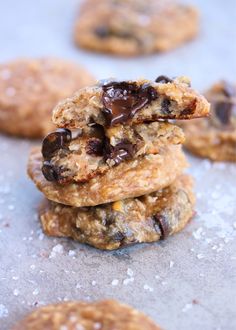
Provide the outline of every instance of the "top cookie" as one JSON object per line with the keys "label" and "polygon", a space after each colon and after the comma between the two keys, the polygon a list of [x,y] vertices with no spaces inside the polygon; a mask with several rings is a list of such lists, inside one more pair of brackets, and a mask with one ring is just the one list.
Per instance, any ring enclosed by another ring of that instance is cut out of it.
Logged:
{"label": "top cookie", "polygon": [[206,116],[209,112],[209,104],[206,99],[189,86],[189,80],[185,77],[181,77],[173,80],[161,75],[153,82],[146,80],[115,82],[103,82],[94,86],[81,89],[71,97],[66,99],[58,104],[53,111],[53,122],[59,127],[74,129],[96,124],[106,127],[116,126],[122,124],[135,124],[147,121],[154,121],[162,119],[188,119]]}
{"label": "top cookie", "polygon": [[51,123],[51,113],[53,108],[59,100],[69,96],[79,88],[91,84],[93,80],[91,75],[84,69],[77,65],[63,60],[52,58],[43,58],[39,59],[21,59],[6,63],[0,65],[0,130],[6,133],[26,137],[41,137],[56,127]]}
{"label": "top cookie", "polygon": [[174,48],[194,37],[198,31],[198,14],[195,8],[185,5],[166,0],[151,0],[147,1],[141,0],[98,0],[100,1],[86,0],[80,8],[80,13],[75,25],[75,31],[74,33],[75,41],[79,46],[96,51],[112,53],[118,55],[131,56],[163,51]]}
{"label": "top cookie", "polygon": [[33,312],[15,326],[12,330],[61,330],[65,329],[70,330],[112,330],[110,329],[119,330],[160,330],[160,328],[150,319],[142,313],[126,305],[117,302],[113,300],[106,300],[92,303],[82,302],[69,302],[45,306],[38,309]]}

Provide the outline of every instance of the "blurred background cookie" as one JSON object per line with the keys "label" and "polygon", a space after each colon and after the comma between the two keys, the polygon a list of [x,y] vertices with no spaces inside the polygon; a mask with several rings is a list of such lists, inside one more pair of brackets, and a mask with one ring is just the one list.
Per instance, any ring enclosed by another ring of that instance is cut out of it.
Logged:
{"label": "blurred background cookie", "polygon": [[55,304],[42,307],[36,310],[27,316],[11,330],[92,330],[112,330],[110,329],[119,330],[161,330],[149,317],[129,306],[118,302],[114,300],[103,300],[105,301],[92,302],[75,302],[77,301]]}
{"label": "blurred background cookie", "polygon": [[207,118],[198,119],[181,124],[184,129],[186,137],[185,146],[188,150],[198,156],[208,158],[214,161],[231,161],[236,162],[236,86],[225,81],[220,81],[212,86],[205,94],[211,105],[211,115]]}
{"label": "blurred background cookie", "polygon": [[170,50],[186,42],[195,37],[198,32],[198,13],[194,7],[173,2],[175,1],[151,0],[147,1],[139,0],[103,0],[97,1],[89,0],[85,0],[80,10],[80,13],[76,21],[74,35],[75,42],[78,46],[95,51],[111,53],[118,55],[132,56]]}
{"label": "blurred background cookie", "polygon": [[79,88],[92,83],[93,79],[90,73],[80,66],[74,63],[55,58],[43,58],[39,59],[20,59],[6,63],[0,65],[0,130],[6,133],[23,137],[36,138],[43,136],[55,127],[51,121],[51,111],[58,101],[65,97],[69,96]]}

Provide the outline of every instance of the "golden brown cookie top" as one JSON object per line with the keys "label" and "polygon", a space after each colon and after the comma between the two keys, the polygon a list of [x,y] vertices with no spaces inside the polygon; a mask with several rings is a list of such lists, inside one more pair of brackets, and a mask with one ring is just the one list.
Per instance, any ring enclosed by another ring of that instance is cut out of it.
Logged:
{"label": "golden brown cookie top", "polygon": [[69,302],[45,306],[36,310],[27,316],[12,329],[15,330],[112,330],[110,329],[119,330],[159,330],[160,328],[150,319],[142,313],[128,306],[112,300],[105,300],[92,303],[82,302]]}
{"label": "golden brown cookie top", "polygon": [[95,123],[99,124],[105,127],[117,126],[121,124],[129,125],[149,121],[154,121],[162,119],[187,119],[208,116],[210,106],[206,99],[195,90],[191,88],[189,79],[185,77],[181,77],[173,79],[163,76],[159,76],[155,82],[147,80],[125,81],[103,81],[94,86],[81,89],[71,97],[60,102],[55,108],[53,112],[53,120],[54,124],[60,127],[75,128],[83,128],[88,125]]}

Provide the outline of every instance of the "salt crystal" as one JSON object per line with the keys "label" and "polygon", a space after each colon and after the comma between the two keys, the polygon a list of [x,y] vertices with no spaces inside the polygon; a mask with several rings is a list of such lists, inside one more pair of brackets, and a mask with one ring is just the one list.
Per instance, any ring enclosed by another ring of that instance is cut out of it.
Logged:
{"label": "salt crystal", "polygon": [[162,284],[163,286],[168,284],[167,283],[166,281],[162,281]]}
{"label": "salt crystal", "polygon": [[8,316],[8,309],[2,304],[0,304],[0,318],[3,318]]}
{"label": "salt crystal", "polygon": [[92,282],[92,286],[95,286],[96,285],[96,281],[94,279]]}
{"label": "salt crystal", "polygon": [[153,288],[146,284],[143,286],[144,290],[146,290],[150,292],[153,292]]}
{"label": "salt crystal", "polygon": [[233,223],[233,228],[236,229],[236,222]]}
{"label": "salt crystal", "polygon": [[135,280],[134,279],[133,277],[129,277],[131,278],[127,278],[123,280],[123,285],[127,285]]}
{"label": "salt crystal", "polygon": [[52,252],[50,253],[49,258],[53,258],[56,257],[57,254],[62,254],[64,250],[63,246],[60,244],[55,245],[52,249]]}
{"label": "salt crystal", "polygon": [[18,280],[20,278],[17,276],[13,276],[12,279],[14,280]]}
{"label": "salt crystal", "polygon": [[94,330],[98,330],[102,328],[102,324],[98,322],[96,322],[96,324],[95,322],[93,326]]}
{"label": "salt crystal", "polygon": [[111,282],[112,286],[117,286],[119,284],[119,280],[117,279],[115,279]]}
{"label": "salt crystal", "polygon": [[187,304],[183,307],[182,312],[186,312],[192,308],[193,307],[192,304]]}
{"label": "salt crystal", "polygon": [[34,270],[36,267],[33,263],[30,267],[30,269]]}
{"label": "salt crystal", "polygon": [[18,296],[19,294],[19,290],[18,289],[14,289],[13,294],[14,296]]}
{"label": "salt crystal", "polygon": [[8,210],[14,210],[15,208],[15,206],[13,205],[8,205]]}
{"label": "salt crystal", "polygon": [[201,239],[203,230],[203,228],[202,227],[198,228],[195,232],[194,230],[192,234],[193,235],[196,240],[197,240]]}
{"label": "salt crystal", "polygon": [[160,278],[160,276],[159,275],[155,275],[155,278],[159,280]]}
{"label": "salt crystal", "polygon": [[38,295],[39,293],[39,289],[36,288],[33,292],[33,295]]}
{"label": "salt crystal", "polygon": [[197,254],[197,258],[199,259],[203,259],[204,257],[204,255],[202,254]]}
{"label": "salt crystal", "polygon": [[127,270],[127,275],[132,277],[134,274],[133,269],[132,271],[129,267]]}
{"label": "salt crystal", "polygon": [[82,287],[78,282],[76,285],[76,289],[78,289],[82,288]]}
{"label": "salt crystal", "polygon": [[73,250],[69,250],[68,255],[72,257],[74,257],[76,254],[77,253]]}
{"label": "salt crystal", "polygon": [[174,262],[172,261],[170,261],[169,266],[171,268],[174,266]]}

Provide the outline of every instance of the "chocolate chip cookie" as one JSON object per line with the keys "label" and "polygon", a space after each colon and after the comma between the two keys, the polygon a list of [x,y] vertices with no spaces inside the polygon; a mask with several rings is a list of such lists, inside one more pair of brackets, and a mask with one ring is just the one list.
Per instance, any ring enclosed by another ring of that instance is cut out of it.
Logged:
{"label": "chocolate chip cookie", "polygon": [[40,59],[21,59],[6,63],[0,65],[0,131],[10,134],[23,137],[34,138],[41,137],[55,128],[51,120],[51,113],[53,108],[59,100],[69,96],[78,89],[84,86],[90,85],[93,81],[92,76],[83,68],[72,63],[63,60],[52,58],[44,58]]}
{"label": "chocolate chip cookie", "polygon": [[131,244],[149,242],[155,242],[174,234],[183,229],[194,214],[193,208],[195,199],[192,190],[192,181],[190,177],[185,174],[179,177],[169,186],[160,190],[144,196],[135,198],[127,199],[103,205],[85,208],[79,208],[67,206],[45,200],[41,206],[40,217],[44,232],[49,236],[70,237],[82,243],[86,243],[99,249],[110,250],[117,249]]}
{"label": "chocolate chip cookie", "polygon": [[112,127],[106,131],[107,135],[106,137],[101,126],[88,128],[78,133],[73,138],[73,133],[68,129],[59,129],[47,135],[44,139],[42,145],[42,152],[43,160],[42,172],[47,180],[63,184],[70,182],[85,182],[98,175],[107,172],[111,167],[116,166],[125,161],[137,159],[144,155],[157,154],[161,148],[167,145],[184,143],[184,135],[182,129],[166,122],[151,122],[153,123],[140,124],[129,126],[124,126]]}
{"label": "chocolate chip cookie", "polygon": [[75,301],[55,304],[42,307],[37,309],[27,316],[15,326],[12,330],[91,330],[141,330],[161,330],[149,317],[127,305],[118,302],[113,300],[105,300],[91,303]]}
{"label": "chocolate chip cookie", "polygon": [[186,123],[182,124],[186,137],[185,147],[191,152],[201,157],[205,157],[215,161],[231,161],[236,162],[236,86],[225,81],[222,81],[212,86],[206,93],[206,98],[211,102],[211,115],[209,118],[199,119]]}
{"label": "chocolate chip cookie", "polygon": [[[39,148],[32,149],[28,164],[28,174],[41,192],[49,199],[56,202],[77,207],[92,206],[143,195],[163,188],[171,184],[183,171],[186,168],[187,164],[184,154],[182,153],[181,146],[175,145],[171,145],[161,148],[158,154],[154,154],[146,155],[140,158],[120,163],[118,166],[111,167],[108,171],[101,175],[99,175],[84,183],[71,183],[64,185],[49,181],[45,178],[42,172],[42,156]],[[53,168],[51,175],[54,175]]]}
{"label": "chocolate chip cookie", "polygon": [[74,36],[76,44],[81,47],[95,51],[111,53],[118,55],[128,56],[132,56],[164,51],[177,47],[195,37],[198,32],[198,11],[193,7],[188,5],[180,4],[167,0],[151,0],[147,1],[141,0],[101,0],[97,1],[87,0],[82,5],[75,26]]}
{"label": "chocolate chip cookie", "polygon": [[177,78],[173,80],[164,76],[159,76],[154,83],[148,80],[126,81],[121,82],[111,81],[103,81],[99,84],[94,86],[81,89],[71,97],[60,102],[55,108],[53,112],[53,123],[59,127],[72,129],[99,124],[105,128],[117,126],[121,124],[131,125],[148,121],[153,121],[173,119],[190,119],[208,115],[210,106],[206,99],[190,87],[190,81],[185,77]]}

